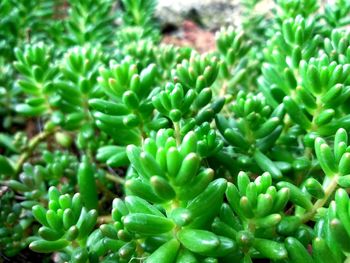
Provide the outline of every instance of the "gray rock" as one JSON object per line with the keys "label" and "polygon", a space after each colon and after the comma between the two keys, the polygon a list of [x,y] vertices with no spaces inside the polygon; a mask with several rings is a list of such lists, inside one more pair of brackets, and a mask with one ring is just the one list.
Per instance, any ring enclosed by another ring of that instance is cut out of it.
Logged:
{"label": "gray rock", "polygon": [[160,22],[162,27],[171,26],[180,27],[185,19],[190,19],[195,21],[209,30],[214,30],[218,29],[222,26],[229,25],[240,25],[240,9],[239,0],[158,0],[158,5],[156,15]]}

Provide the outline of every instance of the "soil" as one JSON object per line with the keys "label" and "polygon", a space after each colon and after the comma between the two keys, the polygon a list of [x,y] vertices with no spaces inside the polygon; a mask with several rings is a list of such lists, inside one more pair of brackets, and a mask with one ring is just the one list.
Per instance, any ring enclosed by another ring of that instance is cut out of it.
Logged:
{"label": "soil", "polygon": [[15,256],[10,258],[6,257],[0,253],[0,263],[45,263],[49,263],[54,262],[50,259],[49,255],[37,253],[32,251],[28,248],[27,248],[23,250],[19,254]]}
{"label": "soil", "polygon": [[215,49],[215,34],[212,32],[201,28],[194,22],[190,20],[185,20],[182,25],[182,27],[178,29],[175,33],[166,34],[163,39],[163,43],[170,44],[177,46],[189,46],[195,48],[198,52],[203,53],[211,51]]}

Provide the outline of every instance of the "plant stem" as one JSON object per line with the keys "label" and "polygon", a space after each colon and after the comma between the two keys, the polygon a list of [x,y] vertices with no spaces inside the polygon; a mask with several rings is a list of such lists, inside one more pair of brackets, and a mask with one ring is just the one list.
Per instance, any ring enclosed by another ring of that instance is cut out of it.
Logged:
{"label": "plant stem", "polygon": [[25,151],[21,154],[16,164],[15,171],[15,175],[17,176],[20,172],[25,161],[31,156],[33,152],[40,142],[44,140],[53,133],[56,131],[54,129],[49,131],[44,131],[39,133],[30,140],[28,146]]}
{"label": "plant stem", "polygon": [[114,182],[118,184],[125,184],[125,179],[124,179],[121,177],[117,175],[113,175],[108,173],[106,173],[106,178],[109,180]]}
{"label": "plant stem", "polygon": [[311,219],[313,218],[319,208],[323,207],[326,202],[336,189],[337,187],[338,175],[334,175],[334,176],[325,190],[325,196],[321,199],[317,200],[310,211],[303,215],[302,219],[301,219],[303,223],[305,223]]}
{"label": "plant stem", "polygon": [[111,215],[105,215],[103,216],[99,216],[97,220],[97,223],[100,225],[106,223],[112,222],[112,218]]}
{"label": "plant stem", "polygon": [[180,127],[179,122],[174,122],[174,125],[175,137],[178,147],[181,143]]}

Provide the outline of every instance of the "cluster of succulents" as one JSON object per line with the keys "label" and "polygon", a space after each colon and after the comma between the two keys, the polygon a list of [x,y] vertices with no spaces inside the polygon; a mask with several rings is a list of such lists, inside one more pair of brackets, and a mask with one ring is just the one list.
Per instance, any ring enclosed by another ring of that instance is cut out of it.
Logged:
{"label": "cluster of succulents", "polygon": [[270,14],[253,16],[258,0],[242,0],[245,17],[240,28],[222,28],[216,35],[216,50],[202,54],[190,47],[178,47],[161,43],[161,31],[154,16],[156,0],[90,0],[55,1],[51,0],[2,0],[0,6],[0,256],[12,259],[26,247],[58,262],[131,262],[164,263],[214,262],[339,263],[349,259],[350,247],[350,149],[348,137],[350,133],[350,4],[345,0],[337,0],[323,6],[316,0],[276,0]]}

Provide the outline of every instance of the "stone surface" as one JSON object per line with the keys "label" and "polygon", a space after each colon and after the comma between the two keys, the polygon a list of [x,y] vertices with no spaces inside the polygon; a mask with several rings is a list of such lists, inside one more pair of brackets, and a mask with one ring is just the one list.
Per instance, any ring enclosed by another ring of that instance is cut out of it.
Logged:
{"label": "stone surface", "polygon": [[[158,0],[158,5],[156,15],[164,31],[163,43],[172,44],[179,46],[190,46],[202,53],[215,49],[215,33],[220,27],[232,25],[237,26],[241,26],[243,11],[241,0]],[[273,6],[273,0],[260,0],[253,11],[249,16],[254,16],[260,14],[267,14]]]}
{"label": "stone surface", "polygon": [[216,30],[225,25],[238,25],[240,22],[240,7],[239,0],[158,0],[158,5],[156,15],[160,22],[163,28],[169,27],[173,27],[177,28],[181,26],[184,20],[189,19],[210,30]]}

